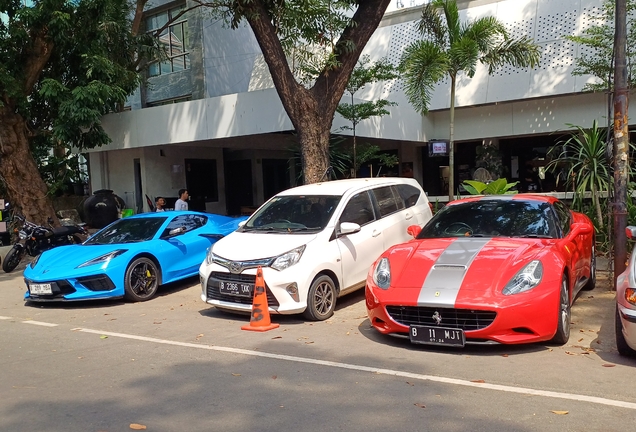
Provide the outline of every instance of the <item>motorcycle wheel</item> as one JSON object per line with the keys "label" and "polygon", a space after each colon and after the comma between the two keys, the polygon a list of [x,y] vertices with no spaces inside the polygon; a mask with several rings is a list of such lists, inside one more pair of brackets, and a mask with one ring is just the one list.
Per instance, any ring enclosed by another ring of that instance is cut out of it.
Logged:
{"label": "motorcycle wheel", "polygon": [[8,273],[14,270],[18,265],[24,256],[25,250],[24,248],[16,245],[8,252],[2,264],[2,267],[5,272]]}

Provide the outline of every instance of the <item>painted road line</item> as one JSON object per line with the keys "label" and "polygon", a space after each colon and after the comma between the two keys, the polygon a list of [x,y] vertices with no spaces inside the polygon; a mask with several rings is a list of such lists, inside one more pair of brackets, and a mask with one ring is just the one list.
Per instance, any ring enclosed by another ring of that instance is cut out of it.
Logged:
{"label": "painted road line", "polygon": [[1,316],[0,315],[0,320],[9,320],[13,319],[11,317]]}
{"label": "painted road line", "polygon": [[57,324],[56,324],[44,322],[29,320],[24,320],[26,321],[22,321],[22,323],[37,325],[47,327],[55,327],[59,325]]}
{"label": "painted road line", "polygon": [[387,375],[440,383],[493,390],[520,394],[578,401],[636,410],[636,403],[591,396],[510,386],[485,383],[477,383],[465,380],[406,372],[394,370],[307,358],[226,347],[180,342],[134,335],[81,328],[74,328],[73,331],[78,331],[89,333],[161,344],[231,353],[266,358],[332,367]]}

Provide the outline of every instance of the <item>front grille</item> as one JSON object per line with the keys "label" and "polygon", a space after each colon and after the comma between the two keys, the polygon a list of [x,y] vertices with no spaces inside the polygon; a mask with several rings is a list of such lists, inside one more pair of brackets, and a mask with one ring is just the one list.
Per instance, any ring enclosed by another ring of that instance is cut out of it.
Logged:
{"label": "front grille", "polygon": [[115,286],[111,279],[106,275],[102,274],[88,277],[78,278],[76,281],[88,289],[92,291],[109,291],[115,288]]}
{"label": "front grille", "polygon": [[[219,281],[246,283],[255,284],[256,275],[244,274],[235,274],[220,272],[213,272],[208,279],[208,283],[206,289],[208,299],[251,305],[253,301],[253,297],[243,297],[219,293]],[[266,290],[268,305],[268,307],[276,308],[280,305],[278,301],[266,285]]]}
{"label": "front grille", "polygon": [[[52,290],[52,294],[48,295],[38,295],[30,294],[30,298],[34,300],[63,300],[65,295],[71,294],[76,292],[75,288],[71,285],[65,280],[58,280],[60,281],[48,282],[37,282],[40,283],[50,283]],[[27,286],[31,283],[35,282],[28,280],[25,279]]]}
{"label": "front grille", "polygon": [[442,321],[438,326],[460,329],[467,331],[479,330],[485,328],[491,324],[497,316],[496,312],[490,311],[462,309],[426,307],[414,306],[387,306],[386,309],[391,318],[400,324],[407,326],[412,325],[429,325],[437,326],[437,322],[433,319],[433,315],[437,312],[442,317]]}

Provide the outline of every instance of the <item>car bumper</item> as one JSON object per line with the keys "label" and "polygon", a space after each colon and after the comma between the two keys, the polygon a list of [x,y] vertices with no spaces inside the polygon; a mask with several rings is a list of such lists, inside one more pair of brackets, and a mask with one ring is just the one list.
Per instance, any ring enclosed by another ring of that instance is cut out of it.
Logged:
{"label": "car bumper", "polygon": [[[476,343],[495,342],[505,344],[529,343],[550,340],[556,332],[559,306],[559,292],[557,287],[551,290],[544,289],[510,296],[501,296],[495,304],[478,301],[471,303],[457,303],[451,306],[441,307],[434,305],[419,305],[415,302],[403,302],[393,293],[372,287],[367,283],[365,290],[366,307],[371,324],[382,334],[401,335],[409,335],[409,324],[418,325],[435,326],[436,324],[432,317],[436,312],[442,316],[442,322],[438,325],[454,328],[463,328],[467,343]],[[545,311],[554,311],[551,314]]]}
{"label": "car bumper", "polygon": [[[123,297],[125,292],[123,285],[125,267],[121,268],[109,268],[108,273],[104,272],[87,271],[83,272],[76,272],[65,277],[59,276],[56,277],[25,270],[24,275],[24,279],[27,289],[24,295],[24,300],[34,302],[77,301],[106,299]],[[33,284],[51,284],[52,294],[37,294],[31,293],[30,285]]]}
{"label": "car bumper", "polygon": [[[291,267],[283,271],[278,271],[271,268],[262,268],[263,278],[265,283],[269,309],[270,313],[279,314],[294,314],[301,313],[306,309],[309,286],[315,275],[304,273],[298,268]],[[242,312],[250,312],[252,308],[252,295],[244,296],[229,295],[221,293],[219,287],[219,281],[240,282],[254,284],[257,268],[247,269],[239,274],[232,274],[224,267],[214,264],[209,265],[204,262],[201,267],[199,273],[201,285],[201,299],[207,303],[223,309]],[[297,296],[290,294],[290,290],[293,286],[297,287]]]}
{"label": "car bumper", "polygon": [[623,335],[627,344],[631,349],[636,350],[636,308],[629,308],[622,305],[618,303],[618,309],[622,325]]}

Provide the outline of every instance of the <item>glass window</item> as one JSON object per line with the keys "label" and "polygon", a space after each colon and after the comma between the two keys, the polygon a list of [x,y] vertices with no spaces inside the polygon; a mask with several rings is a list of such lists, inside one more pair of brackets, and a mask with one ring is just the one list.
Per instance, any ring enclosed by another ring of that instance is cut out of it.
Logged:
{"label": "glass window", "polygon": [[185,15],[177,16],[182,11],[182,7],[177,7],[146,18],[146,28],[149,33],[155,33],[160,30],[166,25],[169,24],[157,37],[161,46],[164,48],[167,59],[158,59],[150,64],[148,68],[149,77],[184,70],[190,67],[188,48],[189,44],[189,37],[188,24]]}
{"label": "glass window", "polygon": [[548,203],[537,201],[505,200],[484,200],[447,205],[436,214],[424,227],[418,238],[435,238],[468,236],[481,237],[525,237],[558,238],[558,227],[551,207]]}
{"label": "glass window", "polygon": [[411,207],[416,204],[419,199],[421,192],[421,190],[411,185],[405,184],[400,184],[396,186],[399,195],[403,201],[406,208]]}
{"label": "glass window", "polygon": [[350,222],[358,224],[362,226],[375,220],[372,204],[368,192],[365,191],[357,194],[352,197],[347,204],[340,218],[340,222]]}
{"label": "glass window", "polygon": [[380,187],[372,190],[378,205],[381,217],[385,216],[398,211],[398,205],[392,190],[391,186]]}
{"label": "glass window", "polygon": [[177,216],[168,224],[163,233],[162,236],[167,236],[173,230],[177,228],[185,228],[184,232],[188,232],[201,227],[207,223],[207,217],[199,215],[187,214],[189,215],[181,215]]}
{"label": "glass window", "polygon": [[330,220],[341,197],[321,195],[311,196],[303,195],[299,196],[294,195],[290,196],[276,196],[258,210],[247,222],[241,230],[246,231],[271,231],[295,233],[300,232],[311,232],[322,231],[327,225]]}
{"label": "glass window", "polygon": [[570,230],[571,220],[571,212],[562,202],[558,201],[554,203],[554,207],[558,218],[560,227],[564,236],[568,234]]}
{"label": "glass window", "polygon": [[128,218],[120,219],[97,233],[88,239],[84,244],[89,245],[116,244],[129,243],[149,240],[153,238],[162,224],[163,224],[168,217],[154,217],[150,218]]}

